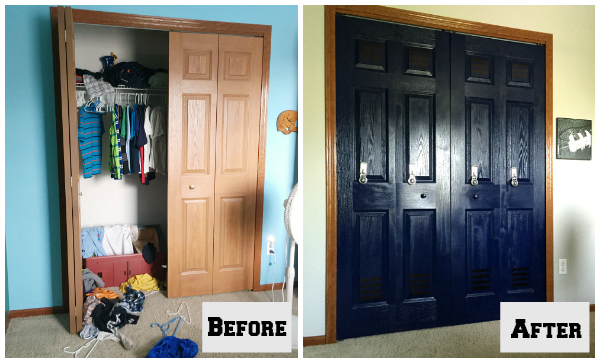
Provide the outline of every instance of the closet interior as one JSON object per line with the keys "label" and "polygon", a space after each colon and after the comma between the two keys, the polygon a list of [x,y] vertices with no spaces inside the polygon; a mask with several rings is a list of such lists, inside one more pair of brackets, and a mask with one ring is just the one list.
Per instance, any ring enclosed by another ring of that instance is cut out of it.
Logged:
{"label": "closet interior", "polygon": [[[107,288],[117,286],[135,275],[147,273],[161,281],[166,279],[166,260],[168,228],[168,175],[167,170],[168,108],[169,31],[162,31],[75,23],[74,31],[77,101],[77,114],[79,121],[79,183],[80,219],[82,235],[82,266],[100,277]],[[84,290],[96,285],[85,284]]]}

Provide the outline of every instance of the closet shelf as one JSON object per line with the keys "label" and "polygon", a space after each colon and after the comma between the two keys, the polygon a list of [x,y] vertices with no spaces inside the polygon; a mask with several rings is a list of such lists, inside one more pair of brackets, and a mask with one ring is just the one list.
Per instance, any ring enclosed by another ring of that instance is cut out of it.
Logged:
{"label": "closet shelf", "polygon": [[[168,88],[131,88],[120,86],[118,87],[113,87],[113,90],[117,92],[137,92],[135,93],[143,92],[147,92],[145,93],[151,92],[166,93],[168,92]],[[76,86],[77,91],[78,90],[86,90],[84,85],[78,84]]]}

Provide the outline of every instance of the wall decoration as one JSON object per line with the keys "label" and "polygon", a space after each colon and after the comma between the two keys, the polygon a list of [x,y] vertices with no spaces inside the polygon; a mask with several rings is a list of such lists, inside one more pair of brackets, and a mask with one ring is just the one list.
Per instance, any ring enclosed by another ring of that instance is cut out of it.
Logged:
{"label": "wall decoration", "polygon": [[557,159],[587,160],[591,160],[592,130],[592,125],[591,120],[561,118],[557,118],[556,125],[557,132],[556,137],[557,143],[556,147],[557,153]]}
{"label": "wall decoration", "polygon": [[282,131],[286,136],[292,132],[298,132],[297,125],[296,125],[298,118],[298,112],[293,110],[283,111],[278,117],[277,124],[278,131]]}

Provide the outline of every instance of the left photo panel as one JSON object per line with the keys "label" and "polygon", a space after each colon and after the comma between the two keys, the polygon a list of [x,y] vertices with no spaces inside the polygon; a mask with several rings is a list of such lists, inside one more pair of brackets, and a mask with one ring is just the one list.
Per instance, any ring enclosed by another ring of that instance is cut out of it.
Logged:
{"label": "left photo panel", "polygon": [[5,116],[5,168],[21,178],[5,178],[5,357],[101,358],[187,357],[298,358],[298,251],[293,235],[298,210],[298,6],[5,6]]}

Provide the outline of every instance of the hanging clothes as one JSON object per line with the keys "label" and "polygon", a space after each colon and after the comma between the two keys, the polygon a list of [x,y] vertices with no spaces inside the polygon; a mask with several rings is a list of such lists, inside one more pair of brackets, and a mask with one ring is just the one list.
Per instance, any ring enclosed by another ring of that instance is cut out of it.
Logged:
{"label": "hanging clothes", "polygon": [[130,146],[130,173],[140,173],[139,151],[139,147],[137,147],[137,141],[139,137],[139,131],[138,112],[137,103],[131,107],[131,109]]}
{"label": "hanging clothes", "polygon": [[150,171],[150,159],[152,152],[152,137],[153,131],[150,120],[150,116],[153,109],[149,106],[146,106],[144,114],[144,129],[148,142],[144,149],[144,164],[143,173],[148,174]]}
{"label": "hanging clothes", "polygon": [[152,139],[152,152],[150,160],[150,167],[155,169],[156,172],[165,175],[167,172],[167,110],[165,106],[161,105],[153,108],[150,118],[150,122],[152,130],[151,141]]}
{"label": "hanging clothes", "polygon": [[88,178],[101,173],[102,143],[102,136],[105,130],[104,129],[102,114],[96,111],[96,104],[92,102],[80,107],[80,116],[78,128],[78,137],[79,145],[83,161],[83,168],[84,178]]}
{"label": "hanging clothes", "polygon": [[122,106],[119,106],[120,120],[122,120],[121,125],[120,135],[121,141],[121,148],[123,159],[123,174],[130,174],[129,157],[129,144],[128,139],[129,121],[128,112],[129,106],[127,105],[124,111]]}
{"label": "hanging clothes", "polygon": [[111,172],[111,178],[118,180],[122,179],[121,171],[122,163],[120,152],[120,138],[117,132],[119,123],[118,114],[118,110],[116,106],[114,110],[111,114],[111,118],[112,122],[109,130],[110,140],[109,165]]}

